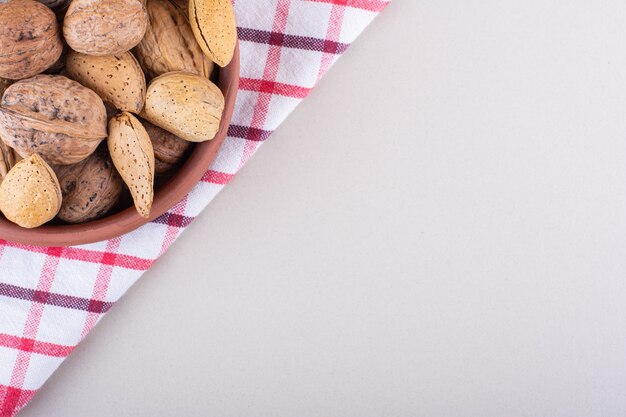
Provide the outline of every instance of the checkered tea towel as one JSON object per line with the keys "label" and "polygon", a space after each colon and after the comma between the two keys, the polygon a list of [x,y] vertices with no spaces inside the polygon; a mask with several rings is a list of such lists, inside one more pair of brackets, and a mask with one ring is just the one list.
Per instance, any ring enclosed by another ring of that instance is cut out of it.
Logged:
{"label": "checkered tea towel", "polygon": [[162,217],[134,232],[108,241],[77,247],[57,247],[37,248],[0,240],[0,417],[13,416],[26,405],[55,370],[131,285],[161,256],[192,221],[253,155],[260,146],[309,92],[338,58],[390,0],[236,0],[235,8],[238,21],[241,56],[241,81],[234,116],[226,139],[217,158],[202,180],[184,200]]}

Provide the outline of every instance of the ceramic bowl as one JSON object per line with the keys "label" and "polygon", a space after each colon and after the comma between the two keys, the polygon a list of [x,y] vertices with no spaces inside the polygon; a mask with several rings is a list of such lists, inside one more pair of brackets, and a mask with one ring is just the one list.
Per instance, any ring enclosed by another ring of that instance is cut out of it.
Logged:
{"label": "ceramic bowl", "polygon": [[238,88],[240,63],[239,44],[237,46],[233,60],[227,67],[220,69],[218,85],[225,97],[225,106],[220,128],[215,138],[209,141],[197,144],[185,163],[166,181],[156,191],[150,218],[142,218],[128,201],[124,207],[120,207],[112,214],[98,220],[76,225],[58,224],[49,224],[33,229],[24,229],[8,221],[0,214],[0,239],[36,246],[71,246],[97,242],[113,238],[132,231],[161,216],[182,200],[201,179],[217,155],[220,148],[227,135],[228,128],[232,117]]}

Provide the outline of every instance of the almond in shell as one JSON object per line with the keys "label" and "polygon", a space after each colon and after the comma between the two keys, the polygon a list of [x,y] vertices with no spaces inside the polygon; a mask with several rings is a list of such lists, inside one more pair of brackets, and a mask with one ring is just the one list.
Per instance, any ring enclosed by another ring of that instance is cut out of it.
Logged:
{"label": "almond in shell", "polygon": [[172,72],[156,78],[149,85],[146,97],[146,103],[142,116],[150,122],[188,141],[195,142],[201,142],[213,139],[218,131],[225,103],[223,95],[219,88],[208,79],[194,74],[182,72]]}
{"label": "almond in shell", "polygon": [[143,107],[145,101],[146,87],[146,82],[144,74],[139,64],[131,52],[125,52],[117,55],[99,56],[93,56],[71,51],[68,56],[66,66],[67,73],[70,77],[99,94],[104,101],[110,103],[118,109],[124,111],[139,113]]}
{"label": "almond in shell", "polygon": [[231,0],[189,0],[189,20],[194,34],[198,43],[206,55],[217,64],[222,67],[228,65],[233,57],[237,39],[237,32],[235,16]]}
{"label": "almond in shell", "polygon": [[0,210],[8,220],[25,228],[33,228],[41,226],[54,218],[60,209],[62,202],[62,196],[60,186],[54,171],[39,155],[33,154],[32,156],[17,163],[7,175],[0,185]]}
{"label": "almond in shell", "polygon": [[147,132],[139,120],[130,113],[124,112],[110,119],[109,126],[108,148],[113,162],[125,183],[129,188],[137,210],[142,217],[148,218],[152,207],[154,190],[155,160],[153,147]]}

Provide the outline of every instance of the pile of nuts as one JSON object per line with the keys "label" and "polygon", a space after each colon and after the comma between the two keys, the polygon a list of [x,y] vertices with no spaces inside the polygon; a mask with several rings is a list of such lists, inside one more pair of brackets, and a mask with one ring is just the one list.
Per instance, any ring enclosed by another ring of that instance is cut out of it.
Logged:
{"label": "pile of nuts", "polygon": [[217,66],[225,67],[233,57],[237,36],[234,12],[229,0],[0,0],[0,210],[8,220],[26,228],[38,227],[54,219],[68,223],[83,223],[103,217],[115,207],[123,194],[129,192],[139,215],[148,218],[151,210],[156,176],[171,174],[182,162],[194,143],[213,139],[218,131],[225,103],[220,89],[211,81]]}

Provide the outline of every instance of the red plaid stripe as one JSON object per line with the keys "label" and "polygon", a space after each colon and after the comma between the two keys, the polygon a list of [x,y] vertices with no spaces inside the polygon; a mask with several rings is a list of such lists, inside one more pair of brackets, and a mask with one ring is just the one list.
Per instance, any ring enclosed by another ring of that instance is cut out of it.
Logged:
{"label": "red plaid stripe", "polygon": [[0,385],[0,399],[16,399],[13,405],[12,403],[13,410],[4,404],[4,401],[0,402],[3,405],[0,409],[0,417],[10,417],[14,416],[16,412],[14,410],[18,410],[25,406],[34,396],[36,392],[35,390],[26,390],[4,385]]}
{"label": "red plaid stripe", "polygon": [[201,181],[218,185],[226,185],[231,181],[234,176],[233,174],[230,174],[213,170],[208,170],[202,178]]}
{"label": "red plaid stripe", "polygon": [[348,7],[374,12],[382,12],[389,3],[385,1],[379,0],[306,0],[309,1],[323,3],[327,3],[339,6]]}
{"label": "red plaid stripe", "polygon": [[[233,123],[229,128],[228,137],[216,161],[191,194],[170,211],[139,231],[101,244],[66,248],[38,248],[0,240],[0,361],[0,370],[8,370],[10,375],[7,381],[1,379],[7,372],[0,372],[0,417],[12,417],[32,398],[44,378],[33,378],[33,374],[45,369],[47,376],[55,369],[61,359],[69,355],[81,339],[85,337],[128,287],[163,254],[224,185],[230,182],[240,167],[246,163],[299,101],[306,97],[339,55],[347,50],[351,41],[389,2],[381,0],[272,0],[268,2],[243,2],[235,4],[241,26],[238,31],[243,50],[241,88]],[[306,22],[312,7],[320,10],[315,16],[328,16],[328,21]],[[72,330],[60,331],[58,324],[66,320],[72,323]],[[34,356],[37,362],[37,368],[31,366]]]}
{"label": "red plaid stripe", "polygon": [[[311,90],[310,88],[270,81],[246,78],[241,78],[240,83],[240,89],[261,93],[266,93],[301,99],[304,99],[309,94]],[[241,137],[236,134],[232,135],[230,128],[228,133],[232,136]]]}
{"label": "red plaid stripe", "polygon": [[[93,292],[84,326],[81,335],[81,339],[85,337],[93,328],[102,314],[97,311],[102,305],[102,301],[97,301],[105,299],[113,270],[113,265],[109,263],[101,263],[96,281],[94,285]],[[119,248],[121,242],[121,238],[115,238],[107,242],[106,253],[115,253]]]}
{"label": "red plaid stripe", "polygon": [[[138,257],[109,252],[98,251],[73,247],[62,248],[65,250],[60,251],[61,248],[49,248],[35,247],[7,241],[0,241],[5,247],[9,247],[21,249],[34,253],[47,253],[51,256],[71,260],[75,260],[89,263],[102,264],[102,263],[122,268],[145,271],[154,263],[154,260],[144,259]],[[48,253],[50,249],[57,249],[52,253]]]}
{"label": "red plaid stripe", "polygon": [[[269,41],[269,49],[263,73],[263,82],[268,83],[275,83],[281,59],[283,36],[287,22],[291,5],[291,0],[278,0],[275,11],[273,25]],[[250,128],[260,131],[264,128],[270,103],[272,99],[273,91],[263,91],[259,91]],[[256,150],[258,145],[259,140],[247,140],[245,144],[243,154],[239,166],[240,169],[252,156]]]}
{"label": "red plaid stripe", "polygon": [[24,337],[19,337],[11,335],[0,334],[0,346],[22,351],[55,357],[67,357],[73,350],[76,346],[67,346],[46,342],[42,342],[37,340]]}
{"label": "red plaid stripe", "polygon": [[[21,400],[22,391],[28,368],[43,311],[46,305],[36,300],[31,305],[23,332],[22,341],[28,341],[25,348],[20,348],[13,370],[10,381],[10,389],[6,392],[5,397],[2,401],[3,406],[0,410],[0,414],[5,415],[9,415],[12,411],[16,409]],[[49,292],[55,277],[55,273],[63,248],[47,248],[48,255],[44,264],[37,288],[42,294]]]}

